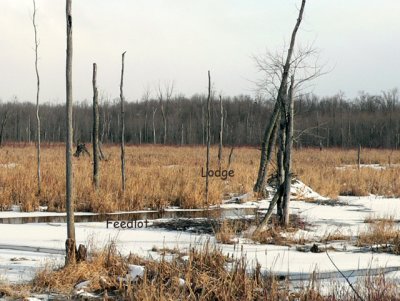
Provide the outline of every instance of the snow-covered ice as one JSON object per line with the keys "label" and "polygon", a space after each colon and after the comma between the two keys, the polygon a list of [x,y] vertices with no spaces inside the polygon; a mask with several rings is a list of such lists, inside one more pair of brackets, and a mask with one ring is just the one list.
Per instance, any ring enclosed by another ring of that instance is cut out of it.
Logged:
{"label": "snow-covered ice", "polygon": [[[224,253],[239,257],[245,254],[249,263],[260,263],[262,270],[287,275],[308,275],[316,271],[322,273],[337,272],[325,253],[300,252],[296,250],[296,246],[289,247],[285,246],[256,244],[240,238],[237,245],[218,244],[213,235],[200,235],[186,232],[172,231],[152,227],[139,229],[129,229],[123,230],[106,227],[106,222],[76,223],[76,233],[77,243],[100,246],[105,244],[111,239],[115,240],[119,251],[123,254],[135,253],[141,256],[150,256],[154,258],[159,258],[160,254],[153,250],[162,248],[177,249],[183,252],[191,247],[202,246],[207,239],[212,244],[216,244],[221,248]],[[300,215],[304,220],[312,225],[309,229],[298,231],[295,235],[306,237],[312,240],[319,241],[328,234],[338,232],[347,236],[354,237],[362,230],[366,229],[365,219],[372,216],[399,218],[400,210],[400,199],[373,196],[365,197],[341,197],[336,201],[329,201],[298,184],[307,197],[307,201],[292,201],[290,205],[291,212]],[[48,259],[57,264],[62,264],[65,260],[63,254],[56,254],[63,252],[67,232],[65,223],[28,223],[24,224],[0,224],[0,229],[2,238],[0,248],[0,279],[11,282],[19,282],[31,279],[38,268],[43,267]],[[330,251],[330,256],[342,271],[350,271],[364,269],[377,269],[387,267],[394,268],[389,276],[399,278],[400,256],[382,253],[372,253],[353,246],[351,242],[343,241],[333,244],[338,251]],[[237,204],[224,204],[220,208],[254,208],[260,210],[266,210],[269,205],[269,200],[264,200],[257,202],[248,202]],[[30,215],[51,214],[55,213],[35,213],[1,212],[0,217],[13,217]],[[132,267],[131,272],[133,279],[143,271]],[[310,195],[321,201],[308,201]],[[26,258],[19,261],[12,261],[11,258]]]}

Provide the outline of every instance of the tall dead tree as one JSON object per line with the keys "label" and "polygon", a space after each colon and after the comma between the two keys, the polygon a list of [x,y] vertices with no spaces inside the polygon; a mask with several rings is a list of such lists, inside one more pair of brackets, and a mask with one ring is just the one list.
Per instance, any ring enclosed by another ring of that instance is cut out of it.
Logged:
{"label": "tall dead tree", "polygon": [[288,228],[289,224],[289,209],[291,188],[292,174],[292,158],[291,160],[293,143],[294,123],[294,75],[292,75],[290,85],[288,92],[287,102],[287,106],[285,106],[285,125],[286,123],[285,132],[284,160],[284,180],[283,182],[284,186],[283,190],[282,203],[281,224]]}
{"label": "tall dead tree", "polygon": [[274,110],[265,131],[261,147],[261,153],[259,169],[258,176],[256,183],[253,189],[255,193],[262,191],[265,181],[267,174],[267,169],[269,164],[271,160],[275,137],[274,136],[277,129],[277,123],[280,112],[281,105],[284,101],[284,95],[286,91],[290,68],[297,32],[301,23],[304,11],[306,0],[302,0],[301,7],[299,13],[298,18],[292,33],[289,49],[287,55],[285,64],[284,64],[280,83],[277,96],[277,101],[275,105]]}
{"label": "tall dead tree", "polygon": [[66,126],[67,130],[66,145],[66,199],[67,221],[67,230],[66,253],[66,264],[75,263],[76,243],[75,237],[74,214],[73,185],[72,155],[73,139],[73,124],[72,115],[73,111],[72,102],[72,61],[73,51],[72,28],[72,14],[71,12],[72,0],[66,0],[66,16],[67,38],[66,63]]}
{"label": "tall dead tree", "polygon": [[[163,144],[167,144],[167,131],[168,127],[167,118],[167,107],[173,93],[174,87],[174,83],[172,82],[165,82],[163,88],[159,82],[157,89],[158,91],[158,96],[160,107],[161,115],[162,115],[164,131],[163,134]],[[164,107],[164,103],[165,101],[165,105]]]}
{"label": "tall dead tree", "polygon": [[209,175],[210,156],[210,152],[211,128],[210,124],[211,114],[210,115],[211,107],[211,78],[210,71],[208,71],[208,87],[207,108],[207,133],[206,137],[207,141],[206,162],[206,201],[207,207],[209,204]]}
{"label": "tall dead tree", "polygon": [[35,50],[35,70],[37,82],[36,99],[36,110],[37,132],[37,194],[40,195],[41,191],[41,167],[40,169],[41,157],[40,149],[41,143],[41,138],[40,131],[41,131],[39,111],[39,106],[40,84],[40,80],[38,68],[38,48],[39,44],[37,31],[36,18],[36,4],[35,0],[33,0],[33,8],[34,6],[32,21],[34,30]]}
{"label": "tall dead tree", "polygon": [[122,55],[122,63],[121,74],[120,89],[120,93],[121,115],[121,122],[120,126],[121,136],[121,166],[122,188],[123,193],[125,190],[126,177],[125,176],[125,123],[124,119],[125,115],[124,101],[125,101],[123,93],[123,88],[124,66],[125,52],[123,52]]}
{"label": "tall dead tree", "polygon": [[97,64],[93,62],[93,74],[92,78],[93,94],[93,128],[92,133],[93,139],[92,137],[93,153],[93,184],[97,190],[99,186],[99,160],[100,156],[99,147],[99,113],[98,100],[97,77]]}
{"label": "tall dead tree", "polygon": [[218,158],[218,162],[220,168],[221,166],[222,155],[223,141],[223,133],[224,115],[223,104],[221,95],[219,95],[220,105],[220,124],[219,139],[219,143]]}
{"label": "tall dead tree", "polygon": [[[290,159],[291,145],[286,139],[292,140],[293,129],[286,129],[292,127],[288,123],[287,115],[289,106],[287,105],[289,97],[292,104],[294,84],[294,77],[291,78],[289,93],[287,91],[289,74],[292,63],[292,58],[294,50],[295,41],[297,32],[301,23],[304,11],[306,0],[302,0],[302,2],[297,21],[293,30],[290,44],[283,70],[274,111],[271,120],[266,129],[266,135],[263,137],[269,139],[263,141],[263,145],[269,144],[274,127],[277,127],[279,116],[282,116],[279,125],[279,148],[277,160],[278,160],[278,182],[276,194],[270,204],[270,208],[267,212],[272,212],[273,207],[278,203],[278,214],[280,214],[280,220],[282,225],[287,226],[289,222],[289,209],[288,209],[290,197],[291,176],[290,171]],[[262,150],[259,173],[260,177],[260,170],[266,170],[267,158],[267,150]],[[268,226],[268,220],[271,215],[267,214],[257,229],[257,231],[264,231]],[[258,179],[257,182],[264,183],[265,179]],[[285,146],[290,146],[286,151]],[[289,138],[285,136],[289,133]],[[285,170],[289,174],[285,175]],[[264,172],[264,177],[267,175]]]}

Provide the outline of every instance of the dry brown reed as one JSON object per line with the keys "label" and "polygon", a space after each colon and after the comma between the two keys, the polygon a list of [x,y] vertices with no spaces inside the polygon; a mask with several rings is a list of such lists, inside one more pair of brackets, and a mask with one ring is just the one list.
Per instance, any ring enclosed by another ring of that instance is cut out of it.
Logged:
{"label": "dry brown reed", "polygon": [[[148,208],[161,209],[167,206],[179,206],[183,208],[200,208],[204,206],[204,191],[205,181],[201,174],[201,169],[204,165],[205,147],[147,146],[129,146],[126,150],[126,169],[127,181],[125,194],[121,194],[119,148],[115,146],[104,146],[103,150],[110,159],[101,162],[100,190],[95,191],[92,184],[92,159],[87,157],[73,158],[76,211],[110,212],[120,210],[131,210]],[[294,173],[302,181],[321,194],[333,198],[341,194],[352,195],[361,195],[376,194],[388,196],[400,196],[400,151],[380,150],[362,150],[362,164],[383,164],[385,169],[363,167],[359,171],[356,167],[357,150],[328,149],[320,151],[316,149],[303,149],[294,151]],[[15,144],[0,148],[0,209],[7,210],[12,205],[20,205],[24,211],[38,210],[39,205],[48,206],[48,211],[65,211],[65,167],[64,161],[65,151],[62,145],[44,145],[42,152],[42,194],[36,195],[35,149],[33,145],[28,146]],[[235,171],[235,176],[224,181],[219,178],[210,178],[210,201],[214,204],[218,204],[229,195],[251,192],[257,173],[259,154],[258,148],[235,148],[235,156],[230,168]],[[211,168],[218,169],[217,148],[211,148]],[[226,159],[222,166],[226,168]],[[390,167],[388,164],[390,155]]]}

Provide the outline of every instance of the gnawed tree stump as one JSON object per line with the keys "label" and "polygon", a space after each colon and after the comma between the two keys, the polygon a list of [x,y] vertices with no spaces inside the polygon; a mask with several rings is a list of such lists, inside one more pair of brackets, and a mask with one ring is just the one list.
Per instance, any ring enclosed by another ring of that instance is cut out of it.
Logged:
{"label": "gnawed tree stump", "polygon": [[68,264],[75,263],[76,256],[75,258],[76,253],[76,249],[75,242],[73,239],[69,238],[66,241],[65,245],[66,247],[66,256],[65,261],[66,265]]}
{"label": "gnawed tree stump", "polygon": [[74,154],[75,157],[80,157],[80,155],[84,155],[87,154],[90,158],[90,154],[87,149],[85,144],[83,143],[78,143],[76,150]]}
{"label": "gnawed tree stump", "polygon": [[80,244],[77,251],[76,258],[77,262],[79,262],[86,261],[87,257],[87,251],[86,247],[82,244]]}
{"label": "gnawed tree stump", "polygon": [[82,244],[80,244],[78,249],[76,249],[76,245],[74,240],[69,238],[68,238],[65,243],[66,249],[66,264],[75,263],[86,261],[87,257],[87,248]]}

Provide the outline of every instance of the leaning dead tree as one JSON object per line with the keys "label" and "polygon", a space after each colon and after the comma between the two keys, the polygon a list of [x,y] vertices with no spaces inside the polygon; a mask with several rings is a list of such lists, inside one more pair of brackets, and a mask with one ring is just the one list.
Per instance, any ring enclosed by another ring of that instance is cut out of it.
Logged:
{"label": "leaning dead tree", "polygon": [[100,158],[99,143],[99,113],[98,100],[97,77],[97,64],[93,62],[93,74],[92,78],[93,94],[93,139],[92,137],[93,143],[93,183],[95,188],[98,189],[99,185],[99,164]]}
{"label": "leaning dead tree", "polygon": [[124,101],[125,101],[123,91],[123,86],[124,68],[125,52],[123,52],[122,55],[122,64],[121,73],[120,90],[120,94],[121,116],[121,122],[120,126],[121,134],[121,170],[122,188],[123,193],[125,190],[126,177],[125,176],[125,118],[125,114]]}
{"label": "leaning dead tree", "polygon": [[257,192],[264,188],[266,174],[267,168],[272,156],[272,148],[275,143],[276,130],[280,132],[278,133],[279,149],[277,155],[278,175],[277,184],[277,190],[270,204],[270,208],[256,231],[261,231],[267,228],[269,218],[275,205],[278,204],[278,215],[282,225],[288,226],[289,220],[289,210],[288,210],[290,198],[291,176],[290,164],[291,144],[288,140],[292,140],[293,124],[288,124],[293,122],[292,117],[288,118],[288,104],[293,102],[294,77],[291,78],[290,90],[288,93],[288,79],[290,75],[290,71],[292,64],[292,59],[297,32],[301,23],[304,11],[306,0],[302,0],[297,21],[293,30],[290,43],[285,62],[282,69],[282,74],[278,90],[276,102],[273,113],[265,131],[262,147],[258,177],[254,190]]}
{"label": "leaning dead tree", "polygon": [[74,214],[73,185],[72,155],[73,137],[73,124],[72,115],[73,111],[72,102],[72,59],[73,51],[72,28],[72,15],[71,10],[72,0],[66,0],[66,16],[67,38],[66,63],[66,126],[67,130],[66,145],[66,199],[67,221],[66,259],[66,264],[70,264],[76,262],[76,242],[75,237]]}
{"label": "leaning dead tree", "polygon": [[40,149],[41,143],[41,131],[39,111],[39,106],[40,84],[40,80],[38,68],[38,48],[39,44],[37,31],[36,18],[36,4],[35,0],[33,0],[33,8],[34,6],[32,21],[34,30],[35,50],[35,70],[37,82],[36,99],[36,110],[37,132],[37,194],[40,195],[41,191],[41,167],[40,169],[41,157]]}

